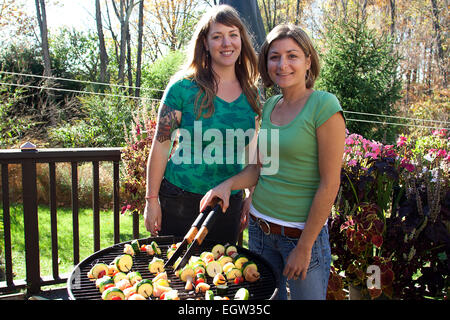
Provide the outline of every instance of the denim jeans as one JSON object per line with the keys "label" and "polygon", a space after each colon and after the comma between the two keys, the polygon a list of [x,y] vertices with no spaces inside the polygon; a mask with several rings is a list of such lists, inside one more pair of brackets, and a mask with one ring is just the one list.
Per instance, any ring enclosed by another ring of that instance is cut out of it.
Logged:
{"label": "denim jeans", "polygon": [[[189,192],[184,190],[173,184],[164,178],[160,186],[159,197],[162,213],[162,219],[160,235],[172,235],[178,237],[184,237],[199,213],[200,201],[204,195]],[[218,217],[206,236],[205,240],[215,241],[222,244],[231,243],[236,243],[238,238],[242,204],[242,190],[230,197],[230,204],[226,212]]]}
{"label": "denim jeans", "polygon": [[292,300],[325,300],[330,270],[331,260],[331,254],[327,224],[324,226],[318,236],[312,248],[310,263],[305,280],[297,279],[288,280],[283,274],[284,267],[290,253],[296,246],[298,239],[290,238],[283,235],[275,235],[273,234],[265,235],[258,225],[253,219],[249,219],[249,225],[248,229],[249,235],[249,249],[265,258],[271,265],[280,278],[277,300],[287,300],[287,294],[286,283],[288,284]]}

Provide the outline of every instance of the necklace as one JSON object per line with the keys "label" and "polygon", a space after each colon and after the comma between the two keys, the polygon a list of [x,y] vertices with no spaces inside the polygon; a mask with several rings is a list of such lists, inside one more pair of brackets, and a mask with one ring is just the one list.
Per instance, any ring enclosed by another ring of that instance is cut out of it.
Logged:
{"label": "necklace", "polygon": [[308,90],[306,90],[306,92],[299,98],[291,102],[286,102],[285,98],[283,97],[281,102],[278,107],[278,109],[286,109],[286,108],[290,109],[293,108],[289,106],[299,106],[301,110],[302,107],[303,109],[304,103],[299,103],[306,99],[312,93]]}

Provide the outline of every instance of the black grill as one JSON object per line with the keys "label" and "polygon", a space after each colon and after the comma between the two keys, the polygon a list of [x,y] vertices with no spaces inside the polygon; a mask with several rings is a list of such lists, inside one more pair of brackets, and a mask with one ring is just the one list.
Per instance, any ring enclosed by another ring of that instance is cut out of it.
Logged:
{"label": "black grill", "polygon": [[[101,300],[101,293],[95,285],[95,281],[88,279],[87,274],[95,263],[104,263],[108,265],[118,256],[123,254],[124,245],[132,241],[128,241],[111,246],[99,251],[88,257],[78,264],[73,270],[68,280],[67,285],[69,298],[73,300]],[[243,254],[250,260],[257,264],[260,275],[260,279],[252,283],[245,281],[238,284],[228,282],[228,292],[227,296],[232,299],[239,288],[244,287],[248,289],[250,294],[249,300],[271,300],[275,298],[277,292],[278,282],[278,277],[274,272],[272,268],[266,260],[260,256],[242,247],[236,246],[239,254]],[[176,276],[171,268],[166,269],[171,288],[178,290],[178,295],[181,300],[192,298],[197,298],[204,299],[204,293],[189,292],[184,289],[185,283]],[[132,271],[138,271],[144,279],[153,279],[154,275],[149,272],[148,265],[153,257],[143,253],[137,253],[133,258],[133,264]],[[170,236],[152,237],[138,240],[140,245],[145,244],[149,244],[154,240],[162,251],[161,258],[167,261],[166,253],[169,246],[182,240],[183,239]],[[193,254],[199,256],[201,252],[210,250],[217,242],[205,240],[200,248],[198,248]],[[215,291],[215,287],[212,283],[212,279],[207,276],[207,283],[211,285],[211,290]]]}

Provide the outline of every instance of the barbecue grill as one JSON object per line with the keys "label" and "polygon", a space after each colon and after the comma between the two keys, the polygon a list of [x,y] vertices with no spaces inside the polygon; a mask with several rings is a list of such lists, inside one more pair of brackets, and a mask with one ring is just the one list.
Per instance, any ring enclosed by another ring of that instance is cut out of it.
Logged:
{"label": "barbecue grill", "polygon": [[[126,241],[101,250],[91,255],[75,266],[67,281],[68,296],[72,300],[102,300],[100,290],[95,286],[95,281],[88,279],[87,274],[92,267],[97,263],[104,263],[108,265],[118,256],[123,254],[124,245],[132,242]],[[242,247],[236,246],[238,253],[244,255],[250,260],[256,263],[261,278],[257,281],[252,283],[245,281],[238,284],[228,282],[228,292],[226,296],[233,298],[237,290],[242,287],[247,288],[250,294],[249,300],[270,300],[274,299],[277,293],[278,283],[278,277],[268,262],[260,256]],[[178,296],[182,301],[189,298],[198,299],[204,299],[204,293],[196,293],[193,290],[188,292],[184,289],[185,283],[176,276],[171,268],[166,269],[171,288],[178,290]],[[169,246],[182,240],[182,238],[171,236],[161,236],[138,239],[140,245],[145,244],[149,244],[154,240],[161,250],[161,257],[167,262],[166,254]],[[154,275],[148,270],[148,265],[153,257],[145,253],[136,253],[133,258],[133,264],[132,271],[138,271],[142,275],[143,279],[153,279]],[[202,244],[193,254],[198,256],[204,251],[210,251],[217,242],[205,240]],[[215,291],[215,285],[212,284],[212,279],[207,276],[207,281],[211,286],[211,290]]]}

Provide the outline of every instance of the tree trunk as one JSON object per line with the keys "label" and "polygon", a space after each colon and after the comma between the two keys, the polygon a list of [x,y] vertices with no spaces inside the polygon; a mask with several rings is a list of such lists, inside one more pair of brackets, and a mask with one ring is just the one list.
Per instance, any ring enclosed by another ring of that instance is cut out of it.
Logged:
{"label": "tree trunk", "polygon": [[133,96],[133,87],[132,89],[133,83],[132,67],[131,54],[131,36],[129,30],[129,26],[127,23],[127,36],[126,40],[127,44],[127,63],[128,69],[127,67],[128,77],[129,95],[132,96]]}
{"label": "tree trunk", "polygon": [[138,44],[137,51],[136,72],[136,83],[135,96],[138,97],[140,96],[141,76],[142,53],[143,42],[143,38],[144,18],[143,20],[144,12],[144,2],[145,1],[141,0],[139,4],[139,10],[138,31]]}
{"label": "tree trunk", "polygon": [[117,64],[119,60],[119,42],[117,36],[114,31],[112,26],[111,17],[109,10],[109,6],[107,5],[106,4],[106,9],[107,21],[108,23],[106,27],[110,32],[114,43],[115,60]]}
{"label": "tree trunk", "polygon": [[428,87],[429,92],[431,93],[431,89],[433,81],[433,46],[431,43],[430,45],[428,57],[428,65],[426,79],[427,79],[426,83]]}
{"label": "tree trunk", "polygon": [[265,0],[262,0],[263,4],[264,12],[265,12],[266,24],[268,31],[269,29],[269,33],[271,29],[272,29],[271,22],[271,11],[269,6],[270,6],[270,0],[268,0],[269,2],[267,5]]}
{"label": "tree trunk", "polygon": [[[101,9],[100,0],[96,0],[96,23],[99,42],[100,60],[100,77],[99,82],[104,83],[109,83],[109,75],[107,71],[107,67],[109,62],[108,55],[106,50],[103,31]],[[103,87],[101,87],[100,91],[104,92]]]}
{"label": "tree trunk", "polygon": [[123,84],[125,76],[125,67],[127,47],[127,36],[129,25],[129,20],[132,10],[134,6],[134,0],[127,1],[127,5],[124,0],[120,0],[120,6],[119,10],[118,10],[114,0],[111,0],[117,17],[120,23],[121,27],[120,49],[119,58],[119,65],[118,80],[119,84]]}
{"label": "tree trunk", "polygon": [[368,1],[366,0],[364,0],[362,8],[362,20],[364,21],[366,19],[367,11],[367,7]]}
{"label": "tree trunk", "polygon": [[405,100],[405,104],[406,108],[408,108],[409,100],[410,91],[411,85],[411,77],[412,73],[410,69],[408,69],[406,73],[406,89]]}
{"label": "tree trunk", "polygon": [[296,9],[295,20],[295,24],[298,25],[300,20],[301,13],[300,12],[300,0],[297,0],[296,3]]}
{"label": "tree trunk", "polygon": [[235,8],[248,26],[249,32],[253,34],[256,42],[255,48],[257,52],[262,45],[265,39],[265,33],[264,26],[258,5],[257,0],[248,0],[244,1],[238,0],[220,0],[219,3],[222,4],[227,4]]}
{"label": "tree trunk", "polygon": [[347,20],[347,14],[348,0],[341,0],[342,7],[343,11],[343,20],[346,24]]}
{"label": "tree trunk", "polygon": [[395,19],[396,15],[396,0],[390,0],[390,4],[391,22],[390,29],[391,37],[393,38],[395,37],[396,21]]}
{"label": "tree trunk", "polygon": [[[51,78],[52,74],[48,40],[47,17],[46,18],[45,0],[35,0],[37,18],[40,30],[41,36],[41,45],[43,58],[44,68],[45,83],[45,87],[53,87],[53,82]],[[47,102],[49,110],[49,117],[51,126],[56,126],[56,114],[57,112],[54,100],[54,96],[53,91],[47,89]]]}
{"label": "tree trunk", "polygon": [[111,0],[114,9],[117,17],[120,23],[120,33],[119,56],[119,61],[118,80],[119,84],[123,85],[124,83],[125,71],[124,73],[125,68],[126,50],[126,38],[127,30],[125,20],[125,0],[120,0],[120,7],[118,11],[115,0]]}
{"label": "tree trunk", "polygon": [[432,6],[433,22],[433,26],[436,34],[435,36],[436,44],[438,59],[437,63],[442,79],[443,88],[447,88],[447,72],[444,54],[443,46],[442,41],[442,37],[440,21],[439,11],[436,0],[431,0]]}

